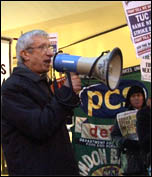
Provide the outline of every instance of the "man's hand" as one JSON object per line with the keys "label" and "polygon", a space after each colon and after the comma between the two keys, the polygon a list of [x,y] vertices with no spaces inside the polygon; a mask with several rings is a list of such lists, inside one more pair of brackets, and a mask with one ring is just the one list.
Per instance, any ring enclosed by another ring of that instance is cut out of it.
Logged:
{"label": "man's hand", "polygon": [[[77,74],[72,72],[71,74],[70,72],[71,79],[73,90],[77,95],[81,89],[81,81],[78,75]],[[68,80],[67,78],[64,84],[65,86],[70,87],[69,84]]]}

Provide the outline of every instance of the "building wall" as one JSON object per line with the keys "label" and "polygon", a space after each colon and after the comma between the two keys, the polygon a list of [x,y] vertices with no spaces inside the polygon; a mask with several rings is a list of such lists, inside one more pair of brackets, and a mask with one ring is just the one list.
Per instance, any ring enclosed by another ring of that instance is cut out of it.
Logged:
{"label": "building wall", "polygon": [[[58,45],[60,49],[70,44],[88,37],[105,31],[121,25],[126,24],[125,14],[123,9],[118,8],[116,3],[116,6],[108,7],[109,14],[106,9],[101,8],[82,13],[61,18],[55,20],[45,21],[43,23],[35,24],[27,26],[24,26],[20,28],[14,29],[7,31],[2,31],[2,36],[17,38],[22,34],[20,33],[35,29],[40,29],[45,30],[49,33],[57,32],[59,38]],[[128,26],[127,26],[117,30],[113,31],[88,40],[71,46],[63,49],[63,52],[68,53],[72,55],[78,55],[82,56],[91,57],[99,56],[103,51],[107,50],[111,50],[116,47],[118,47],[122,50],[123,58],[123,68],[124,68],[140,64],[140,59],[136,58],[135,50],[130,37],[130,32]],[[16,56],[15,47],[17,41],[13,40],[12,45],[12,56],[14,57]]]}

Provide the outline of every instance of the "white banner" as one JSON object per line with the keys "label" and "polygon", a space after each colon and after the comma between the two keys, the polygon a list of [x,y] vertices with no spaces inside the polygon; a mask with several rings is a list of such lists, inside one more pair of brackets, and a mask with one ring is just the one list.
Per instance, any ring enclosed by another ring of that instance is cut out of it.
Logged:
{"label": "white banner", "polygon": [[126,16],[128,25],[130,29],[131,34],[131,38],[136,51],[136,56],[137,58],[141,58],[141,80],[151,82],[151,38],[151,1],[122,1]]}
{"label": "white banner", "polygon": [[2,36],[1,41],[1,86],[3,82],[5,82],[6,79],[10,76],[11,68],[11,52],[10,47],[11,39],[3,38]]}
{"label": "white banner", "polygon": [[150,55],[151,58],[151,1],[122,1],[126,16],[128,25],[130,29],[131,35],[132,40],[135,47],[136,53],[137,58],[143,58],[148,55]]}
{"label": "white banner", "polygon": [[58,33],[50,33],[49,35],[49,39],[51,43],[52,49],[53,47],[53,51],[55,54],[58,50]]}
{"label": "white banner", "polygon": [[147,81],[151,82],[151,58],[147,59],[141,59],[140,69],[141,71],[141,80]]}

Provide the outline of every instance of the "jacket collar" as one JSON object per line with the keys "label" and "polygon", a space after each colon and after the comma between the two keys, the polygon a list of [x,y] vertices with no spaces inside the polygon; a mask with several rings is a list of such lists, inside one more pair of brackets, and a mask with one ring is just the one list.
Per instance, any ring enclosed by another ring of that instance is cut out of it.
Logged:
{"label": "jacket collar", "polygon": [[46,73],[44,74],[39,75],[31,71],[28,67],[23,64],[19,64],[18,66],[13,69],[13,74],[14,74],[26,77],[34,81],[34,82],[38,82],[42,80],[46,80],[47,78],[47,74]]}

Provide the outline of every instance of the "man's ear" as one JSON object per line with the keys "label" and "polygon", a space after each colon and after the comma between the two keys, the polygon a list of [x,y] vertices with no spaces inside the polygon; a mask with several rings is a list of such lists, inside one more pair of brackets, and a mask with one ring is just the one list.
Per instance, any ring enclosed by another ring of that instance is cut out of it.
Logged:
{"label": "man's ear", "polygon": [[24,50],[20,52],[20,56],[26,61],[28,61],[30,59],[29,54],[27,51]]}

